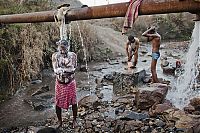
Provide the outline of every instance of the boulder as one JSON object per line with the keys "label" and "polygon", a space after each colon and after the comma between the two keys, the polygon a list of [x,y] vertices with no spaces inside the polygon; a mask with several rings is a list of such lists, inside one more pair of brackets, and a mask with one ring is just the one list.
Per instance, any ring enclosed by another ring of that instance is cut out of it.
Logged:
{"label": "boulder", "polygon": [[120,95],[130,94],[132,92],[133,88],[137,86],[141,81],[142,83],[142,79],[145,77],[146,71],[144,70],[131,70],[131,71],[115,72],[113,75],[113,92],[116,94],[122,94]]}
{"label": "boulder", "polygon": [[195,108],[191,105],[187,105],[189,106],[184,107],[184,111],[191,114],[195,111]]}
{"label": "boulder", "polygon": [[153,105],[157,104],[161,104],[164,100],[167,94],[169,86],[162,84],[161,84],[156,87],[150,88],[143,88],[136,98],[136,102],[137,108],[143,110],[147,110],[153,106]]}
{"label": "boulder", "polygon": [[164,112],[165,111],[171,108],[172,108],[172,106],[166,103],[162,104],[158,104],[151,108],[149,111],[150,116],[153,116],[162,115]]}
{"label": "boulder", "polygon": [[82,107],[89,107],[93,105],[94,103],[98,101],[98,97],[95,95],[88,95],[90,96],[86,96],[81,99],[78,103],[79,106]]}
{"label": "boulder", "polygon": [[175,72],[176,68],[168,66],[166,67],[162,67],[163,71],[164,74],[169,75],[175,75]]}
{"label": "boulder", "polygon": [[194,98],[190,100],[190,105],[191,105],[196,109],[194,110],[200,111],[200,98],[198,97]]}
{"label": "boulder", "polygon": [[190,115],[187,114],[183,111],[175,108],[171,108],[171,109],[166,110],[164,114],[164,115],[168,122],[169,121],[174,121],[175,123],[175,127],[179,129],[187,130],[191,128],[197,123],[198,119],[195,118]]}

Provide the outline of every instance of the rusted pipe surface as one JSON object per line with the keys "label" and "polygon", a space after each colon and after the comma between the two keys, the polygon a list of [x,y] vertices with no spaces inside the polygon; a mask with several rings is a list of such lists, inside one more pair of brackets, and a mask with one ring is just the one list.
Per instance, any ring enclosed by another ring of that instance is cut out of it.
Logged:
{"label": "rusted pipe surface", "polygon": [[[173,13],[186,12],[190,12],[195,13],[200,11],[200,2],[196,2],[193,0],[182,0],[184,1],[178,0],[143,0],[143,1],[139,9],[139,15],[145,15],[160,14]],[[124,17],[126,12],[129,5],[128,1],[127,3],[122,3],[114,4],[99,6],[90,7],[80,8],[71,9],[66,16],[67,19],[71,21],[81,20],[96,19],[105,18],[120,17]],[[47,11],[43,12],[39,12],[23,14],[8,15],[4,15],[0,16],[0,23],[26,23],[47,22],[54,22],[54,15],[55,11]]]}

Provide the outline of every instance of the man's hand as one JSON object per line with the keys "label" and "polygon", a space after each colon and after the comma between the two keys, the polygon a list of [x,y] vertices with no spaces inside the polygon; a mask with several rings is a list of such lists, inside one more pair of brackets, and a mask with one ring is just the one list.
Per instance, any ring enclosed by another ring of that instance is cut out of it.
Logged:
{"label": "man's hand", "polygon": [[153,29],[155,30],[157,28],[155,26],[151,26],[150,30],[154,30]]}
{"label": "man's hand", "polygon": [[128,62],[131,61],[132,56],[128,56]]}

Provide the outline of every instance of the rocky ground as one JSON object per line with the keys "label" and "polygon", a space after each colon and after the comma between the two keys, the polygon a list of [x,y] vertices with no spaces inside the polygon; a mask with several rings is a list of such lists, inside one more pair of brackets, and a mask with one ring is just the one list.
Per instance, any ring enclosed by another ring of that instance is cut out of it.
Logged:
{"label": "rocky ground", "polygon": [[[78,91],[78,118],[77,120],[78,124],[76,128],[72,130],[72,112],[71,108],[67,111],[63,111],[63,127],[56,130],[58,123],[54,112],[45,112],[44,114],[50,113],[53,114],[42,121],[39,121],[32,124],[24,124],[20,126],[16,126],[2,127],[0,131],[3,133],[28,133],[43,132],[47,133],[56,132],[76,132],[89,133],[98,132],[113,133],[111,132],[122,133],[179,133],[183,132],[188,133],[196,133],[200,132],[200,124],[199,120],[200,114],[200,98],[195,98],[190,100],[190,104],[182,110],[179,109],[173,106],[173,103],[166,99],[166,95],[171,88],[171,83],[174,79],[167,81],[167,75],[174,75],[174,71],[167,71],[164,81],[164,83],[150,84],[151,79],[149,71],[145,63],[150,63],[150,57],[147,49],[141,48],[140,51],[140,55],[144,57],[140,59],[140,67],[133,69],[126,69],[126,63],[122,60],[107,60],[107,63],[93,64],[90,68],[89,77],[91,80],[89,86],[87,80],[87,73],[81,72],[76,74],[79,78],[78,82],[79,86]],[[43,112],[49,108],[54,109],[52,108],[53,102],[53,95],[51,87],[44,85],[34,91],[28,91],[29,97],[23,99],[23,104],[28,104],[31,108],[37,112]],[[163,45],[163,56],[167,55],[167,58],[173,58],[167,61],[172,64],[183,55],[177,54],[174,49],[165,51],[166,47],[171,43]],[[164,72],[166,65],[162,66],[162,60],[161,62],[161,69],[158,70],[160,77],[162,77],[160,71]],[[31,84],[36,84],[42,81],[35,81]],[[86,74],[85,78],[80,75]],[[173,42],[169,47],[173,47]],[[167,65],[170,69],[172,65]],[[183,48],[186,44],[184,42]],[[38,117],[42,114],[36,116]]]}

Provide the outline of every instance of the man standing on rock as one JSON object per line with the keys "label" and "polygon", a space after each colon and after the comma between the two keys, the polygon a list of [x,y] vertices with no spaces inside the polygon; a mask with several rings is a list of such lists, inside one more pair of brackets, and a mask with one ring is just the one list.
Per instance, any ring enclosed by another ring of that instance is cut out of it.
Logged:
{"label": "man standing on rock", "polygon": [[158,83],[159,81],[157,77],[156,68],[158,58],[159,60],[160,54],[159,50],[161,41],[161,37],[157,32],[155,27],[153,26],[151,27],[141,35],[147,37],[147,40],[152,43],[152,58],[151,67],[152,79],[152,83]]}
{"label": "man standing on rock", "polygon": [[59,123],[58,129],[60,127],[62,127],[62,113],[61,115],[62,109],[68,109],[70,104],[71,106],[72,104],[73,116],[73,127],[74,127],[76,123],[77,112],[77,108],[76,89],[75,72],[75,70],[77,66],[77,55],[73,52],[69,52],[68,49],[68,41],[64,40],[61,40],[57,42],[58,48],[58,52],[55,52],[52,56],[52,63],[55,75],[56,75],[55,90],[55,96],[56,112]]}
{"label": "man standing on rock", "polygon": [[[126,49],[125,47],[128,59],[128,67],[133,68],[135,68],[137,64],[138,58],[138,53],[139,43],[139,39],[131,35],[129,36],[128,37],[128,42],[126,44]],[[134,54],[134,60],[133,65],[131,61],[133,56]]]}

